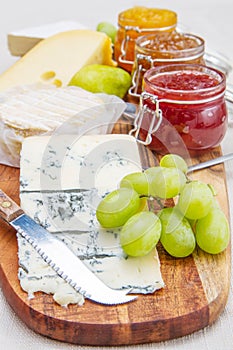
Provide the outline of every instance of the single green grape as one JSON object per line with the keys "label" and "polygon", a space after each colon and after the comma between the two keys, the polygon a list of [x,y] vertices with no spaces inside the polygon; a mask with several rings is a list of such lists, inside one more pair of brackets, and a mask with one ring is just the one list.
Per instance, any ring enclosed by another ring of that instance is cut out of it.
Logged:
{"label": "single green grape", "polygon": [[195,228],[196,222],[198,220],[191,219],[187,219],[193,231],[194,232],[195,232]]}
{"label": "single green grape", "polygon": [[137,192],[130,188],[121,188],[111,192],[104,197],[100,202],[97,207],[96,214],[97,219],[101,225],[106,228],[110,228],[122,226],[131,216],[138,212],[140,207],[141,203],[139,196]]}
{"label": "single green grape", "polygon": [[149,190],[149,186],[148,179],[145,173],[143,172],[133,172],[135,173],[126,174],[128,175],[124,176],[120,182],[120,187],[122,187],[133,188],[139,195],[143,195],[148,196]]}
{"label": "single green grape", "polygon": [[159,197],[165,199],[174,197],[178,195],[186,182],[186,178],[183,172],[176,168],[169,168],[158,166],[157,167],[153,167],[146,169],[145,173],[148,178],[149,188],[149,195],[155,197]]}
{"label": "single green grape", "polygon": [[179,169],[185,174],[187,173],[188,169],[187,163],[186,162],[181,156],[174,154],[168,154],[164,156],[163,156],[160,161],[160,166],[165,167],[172,168],[174,167]]}
{"label": "single green grape", "polygon": [[148,210],[148,205],[147,198],[145,197],[140,197],[140,205],[138,211],[139,212],[143,211]]}
{"label": "single green grape", "polygon": [[198,219],[203,217],[207,215],[211,208],[213,204],[213,195],[212,191],[207,184],[200,181],[192,181],[189,183],[185,184],[180,194],[177,205],[180,211],[189,219]]}
{"label": "single green grape", "polygon": [[187,219],[178,211],[176,207],[171,208],[165,208],[160,211],[158,215],[161,221],[162,227],[160,241],[165,250],[173,257],[186,257],[190,255],[194,251],[196,243],[195,236],[189,223]]}
{"label": "single green grape", "polygon": [[195,229],[196,233],[196,240],[199,247],[206,252],[213,254],[217,254],[223,251],[227,246],[229,242],[230,238],[230,231],[228,221],[225,215],[220,208],[214,206],[210,211],[204,218],[197,220]]}
{"label": "single green grape", "polygon": [[132,216],[124,225],[121,230],[120,237],[120,242],[123,249],[126,254],[130,256],[144,256],[147,254],[155,247],[159,240],[161,232],[161,223],[157,215],[152,212],[148,211],[143,211]]}
{"label": "single green grape", "polygon": [[109,36],[110,37],[113,44],[114,44],[116,35],[117,33],[117,29],[112,23],[106,22],[99,22],[96,28],[97,31],[102,32]]}

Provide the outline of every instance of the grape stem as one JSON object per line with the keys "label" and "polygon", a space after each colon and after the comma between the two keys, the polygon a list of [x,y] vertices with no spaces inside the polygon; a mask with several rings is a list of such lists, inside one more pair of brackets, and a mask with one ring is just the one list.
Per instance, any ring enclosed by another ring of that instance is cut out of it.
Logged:
{"label": "grape stem", "polygon": [[159,210],[164,208],[165,207],[166,207],[164,203],[162,202],[161,198],[153,196],[149,195],[151,196],[145,195],[140,195],[139,198],[145,198],[152,203],[153,202],[155,208],[152,209],[157,210]]}

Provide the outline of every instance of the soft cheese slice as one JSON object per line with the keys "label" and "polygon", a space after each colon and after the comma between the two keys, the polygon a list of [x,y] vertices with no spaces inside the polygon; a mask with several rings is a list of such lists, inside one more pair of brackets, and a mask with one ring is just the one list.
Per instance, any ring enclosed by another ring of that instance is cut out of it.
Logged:
{"label": "soft cheese slice", "polygon": [[85,29],[81,30],[73,30],[59,33],[43,40],[34,47],[0,76],[0,92],[14,86],[26,84],[31,84],[39,82],[45,82],[59,86],[66,86],[74,74],[81,68],[86,65],[93,63],[111,65],[116,65],[112,58],[112,54],[111,39],[104,33]]}
{"label": "soft cheese slice", "polygon": [[[26,139],[23,145],[21,156],[21,182],[20,193],[21,205],[27,214],[62,240],[96,275],[112,288],[121,289],[130,288],[131,292],[147,294],[163,287],[164,283],[161,274],[158,254],[155,249],[145,257],[135,258],[127,257],[120,246],[119,237],[120,229],[103,229],[98,223],[95,214],[96,206],[104,195],[117,187],[121,178],[127,174],[140,169],[140,159],[137,141],[130,135],[89,135],[83,136],[74,142],[74,138],[70,140],[64,135],[55,135],[52,143],[50,137],[34,137]],[[31,295],[38,290],[53,294],[56,301],[62,305],[66,305],[70,303],[82,303],[80,297],[74,293],[70,294],[60,279],[53,274],[49,266],[41,265],[40,258],[30,245],[19,236],[19,277],[22,288]],[[47,147],[49,151],[47,157],[43,160]],[[42,184],[38,178],[42,179],[45,173],[45,180]],[[83,231],[83,224],[88,231]],[[32,149],[38,150],[33,154]],[[89,191],[82,191],[85,187]]]}
{"label": "soft cheese slice", "polygon": [[121,178],[128,173],[141,170],[140,159],[137,143],[134,137],[127,135],[114,134],[100,135],[55,135],[48,136],[39,136],[29,137],[24,140],[22,147],[20,164],[21,164],[20,176],[21,192],[56,190],[56,191],[78,189],[86,189],[97,188],[103,192],[111,191],[117,186]]}
{"label": "soft cheese slice", "polygon": [[18,234],[17,233],[19,256],[19,264],[18,277],[20,281],[21,286],[23,290],[27,291],[29,299],[34,298],[34,293],[40,291],[48,294],[52,294],[55,301],[61,305],[66,307],[68,304],[72,303],[80,305],[84,304],[84,299],[82,295],[78,293],[67,283],[60,277],[57,274],[41,257],[36,251],[35,249],[32,249],[31,245]]}
{"label": "soft cheese slice", "polygon": [[42,84],[42,85],[33,84],[12,88],[0,94],[0,162],[12,166],[19,166],[19,155],[23,139],[29,136],[36,135],[56,133],[75,133],[79,135],[88,130],[104,133],[111,131],[114,124],[120,116],[125,108],[125,102],[116,96],[104,94],[95,94],[74,86],[68,86],[59,88],[49,85]]}
{"label": "soft cheese slice", "polygon": [[[24,209],[34,220],[54,234],[66,244],[96,275],[108,285],[113,288],[121,289],[130,288],[131,292],[147,294],[153,292],[163,286],[162,279],[160,273],[160,266],[157,251],[153,251],[145,257],[131,258],[133,257],[126,257],[120,245],[119,238],[120,229],[107,229],[101,228],[95,217],[95,204],[93,204],[93,192],[75,192],[65,191],[61,193],[52,192],[48,193],[28,192],[21,193],[21,202]],[[27,270],[31,272],[30,261],[28,261]],[[82,228],[89,231],[84,232]]]}
{"label": "soft cheese slice", "polygon": [[80,23],[76,21],[61,21],[34,27],[25,28],[11,32],[7,35],[8,43],[8,47],[12,55],[17,56],[22,56],[26,53],[42,40],[48,37],[58,33],[70,30],[79,29],[85,29],[86,27]]}

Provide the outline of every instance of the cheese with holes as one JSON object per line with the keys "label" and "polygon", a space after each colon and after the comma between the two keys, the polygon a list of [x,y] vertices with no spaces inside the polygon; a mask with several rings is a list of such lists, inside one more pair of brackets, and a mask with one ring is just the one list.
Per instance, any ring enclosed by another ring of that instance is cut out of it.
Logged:
{"label": "cheese with holes", "polygon": [[68,86],[60,88],[43,84],[38,86],[35,84],[16,87],[0,94],[0,163],[17,167],[19,166],[19,158],[22,143],[25,137],[36,135],[56,133],[75,133],[79,135],[88,130],[94,130],[94,133],[103,133],[110,132],[113,126],[124,110],[126,105],[121,99],[114,95],[100,94],[94,94],[80,88]]}
{"label": "cheese with holes", "polygon": [[0,76],[0,92],[14,86],[42,82],[49,84],[53,84],[58,87],[66,86],[74,74],[84,66],[93,63],[110,65],[112,66],[117,64],[112,60],[112,52],[111,39],[104,33],[85,29],[81,30],[73,30],[59,33],[49,37],[41,41]]}
{"label": "cheese with holes", "polygon": [[[140,158],[137,142],[132,136],[108,134],[110,135],[86,135],[81,137],[60,135],[28,138],[24,141],[21,156],[20,185],[20,194],[21,206],[27,214],[61,240],[87,265],[89,269],[109,286],[118,289],[129,289],[134,293],[148,294],[163,287],[164,283],[161,275],[159,257],[156,249],[146,256],[137,258],[127,257],[120,246],[119,237],[120,229],[105,229],[100,226],[96,218],[95,209],[102,197],[110,191],[115,189],[124,175],[141,170]],[[84,301],[80,295],[72,290],[48,265],[41,261],[42,259],[30,245],[22,237],[18,235],[19,257],[19,279],[22,287],[32,298],[34,292],[39,291],[53,294],[54,299],[61,305],[72,303],[82,304]]]}

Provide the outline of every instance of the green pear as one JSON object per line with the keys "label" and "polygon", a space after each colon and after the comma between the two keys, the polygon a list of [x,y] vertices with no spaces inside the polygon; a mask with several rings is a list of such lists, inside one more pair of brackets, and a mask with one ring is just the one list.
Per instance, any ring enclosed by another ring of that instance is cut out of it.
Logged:
{"label": "green pear", "polygon": [[117,96],[123,98],[126,94],[128,90],[131,85],[131,75],[127,72],[121,68],[98,64],[92,64],[83,67],[72,77],[68,85],[77,86],[94,93],[104,93]]}

